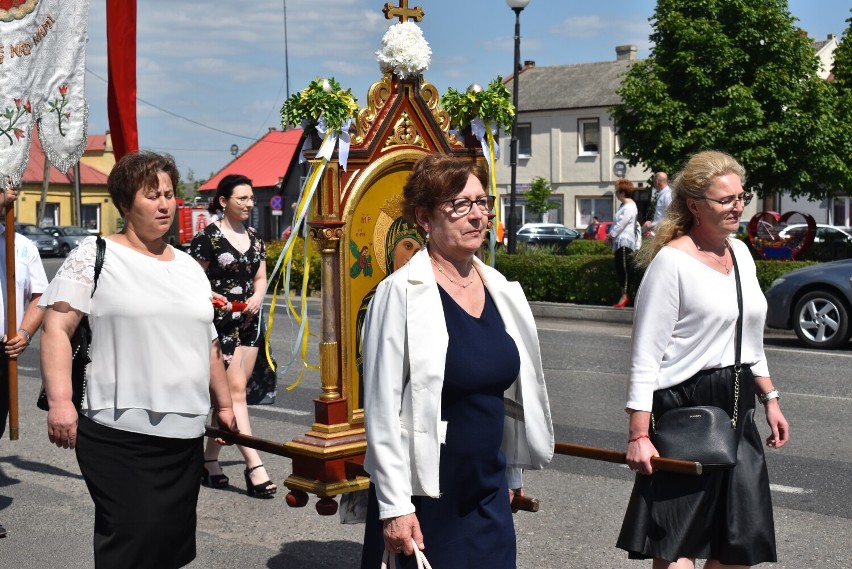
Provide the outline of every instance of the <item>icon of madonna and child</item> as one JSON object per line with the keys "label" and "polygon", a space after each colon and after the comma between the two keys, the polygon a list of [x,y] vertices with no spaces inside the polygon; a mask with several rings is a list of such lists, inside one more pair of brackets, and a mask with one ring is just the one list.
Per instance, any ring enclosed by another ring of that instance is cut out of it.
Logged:
{"label": "icon of madonna and child", "polygon": [[362,328],[366,315],[368,306],[375,294],[379,282],[408,262],[411,257],[425,245],[426,241],[425,235],[417,224],[404,218],[401,214],[399,198],[388,200],[381,209],[374,227],[372,245],[373,255],[370,255],[369,247],[356,245],[354,241],[349,241],[353,260],[350,275],[354,279],[361,274],[369,278],[373,273],[373,258],[378,269],[385,275],[362,298],[355,320],[355,365],[358,376],[358,402],[363,403],[363,385]]}

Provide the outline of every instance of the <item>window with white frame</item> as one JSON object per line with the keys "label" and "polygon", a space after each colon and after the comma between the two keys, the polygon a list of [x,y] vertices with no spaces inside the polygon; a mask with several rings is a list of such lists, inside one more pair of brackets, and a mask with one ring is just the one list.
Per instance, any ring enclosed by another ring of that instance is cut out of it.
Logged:
{"label": "window with white frame", "polygon": [[621,138],[616,124],[613,124],[613,144],[614,156],[621,156],[622,147],[621,142]]}
{"label": "window with white frame", "polygon": [[579,148],[579,155],[595,155],[599,154],[600,148],[600,126],[599,119],[578,119]]}
{"label": "window with white frame", "polygon": [[576,218],[578,227],[584,227],[591,223],[593,217],[597,217],[601,223],[612,221],[613,215],[613,202],[611,197],[578,197],[576,200]]}
{"label": "window with white frame", "polygon": [[[46,202],[43,218],[39,222],[41,227],[55,226],[60,224],[60,205],[57,203]],[[37,211],[41,212],[41,201],[39,200],[36,204]]]}
{"label": "window with white frame", "polygon": [[101,208],[100,204],[82,204],[81,208],[82,226],[89,231],[96,234],[101,233],[101,216],[100,218]]}
{"label": "window with white frame", "polygon": [[[547,202],[556,206],[543,214],[534,212],[526,207],[526,200],[521,193],[520,195],[516,195],[516,213],[518,221],[517,230],[525,223],[535,223],[539,222],[552,223],[561,223],[564,218],[563,207],[563,197],[560,195],[551,195]],[[501,196],[501,206],[500,208],[503,226],[508,228],[508,223],[510,211],[510,196]]]}
{"label": "window with white frame", "polygon": [[517,126],[518,150],[518,158],[525,159],[530,158],[532,153],[531,144],[531,123],[519,123]]}

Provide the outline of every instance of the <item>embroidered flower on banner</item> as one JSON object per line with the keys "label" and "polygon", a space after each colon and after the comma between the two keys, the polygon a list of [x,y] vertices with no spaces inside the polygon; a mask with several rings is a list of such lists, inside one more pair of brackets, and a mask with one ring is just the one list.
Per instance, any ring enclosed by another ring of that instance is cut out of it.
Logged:
{"label": "embroidered flower on banner", "polygon": [[48,102],[49,112],[57,114],[58,128],[61,136],[65,136],[65,132],[63,128],[64,123],[70,120],[71,112],[65,110],[69,102],[67,96],[68,88],[67,84],[63,84],[57,87],[61,98],[56,98]]}
{"label": "embroidered flower on banner", "polygon": [[[19,126],[21,119],[27,114],[32,113],[32,108],[31,101],[28,99],[24,102],[22,98],[14,98],[15,109],[6,108],[0,117],[0,136],[5,136],[10,145],[26,137],[25,133]],[[11,139],[13,134],[16,140]]]}
{"label": "embroidered flower on banner", "polygon": [[421,29],[411,21],[396,24],[390,27],[384,35],[382,41],[382,48],[376,52],[377,58],[383,73],[393,72],[401,79],[418,76],[429,67],[431,55],[431,49],[424,37]]}

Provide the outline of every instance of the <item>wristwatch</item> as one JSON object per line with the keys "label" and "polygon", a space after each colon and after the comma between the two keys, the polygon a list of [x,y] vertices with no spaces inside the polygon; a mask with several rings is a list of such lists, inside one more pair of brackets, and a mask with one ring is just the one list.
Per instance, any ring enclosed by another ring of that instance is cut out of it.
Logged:
{"label": "wristwatch", "polygon": [[777,389],[773,389],[765,393],[758,395],[759,402],[765,405],[769,400],[775,399],[779,399],[780,397],[779,391]]}
{"label": "wristwatch", "polygon": [[20,328],[18,331],[20,332],[25,336],[27,345],[30,345],[32,341],[32,337],[31,335],[26,329]]}

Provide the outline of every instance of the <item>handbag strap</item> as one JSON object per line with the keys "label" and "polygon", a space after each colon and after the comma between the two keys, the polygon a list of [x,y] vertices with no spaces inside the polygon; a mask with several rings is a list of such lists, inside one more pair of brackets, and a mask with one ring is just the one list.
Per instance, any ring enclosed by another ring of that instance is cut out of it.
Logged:
{"label": "handbag strap", "polygon": [[[425,555],[417,546],[416,542],[412,539],[414,546],[414,554],[418,569],[432,569],[432,568],[425,556]],[[397,555],[396,553],[392,553],[385,549],[383,555],[381,565],[381,569],[396,569],[397,567],[396,559]]]}
{"label": "handbag strap", "polygon": [[106,245],[105,241],[99,234],[96,239],[96,255],[94,269],[94,278],[90,297],[92,298],[97,287],[99,276],[104,263]]}
{"label": "handbag strap", "polygon": [[735,275],[738,309],[738,317],[736,327],[735,345],[734,388],[734,402],[731,423],[732,428],[736,428],[738,418],[739,396],[740,387],[739,383],[739,379],[741,371],[741,356],[743,329],[743,300],[740,274],[735,254],[731,245],[730,241],[727,241],[727,247],[730,252]]}

